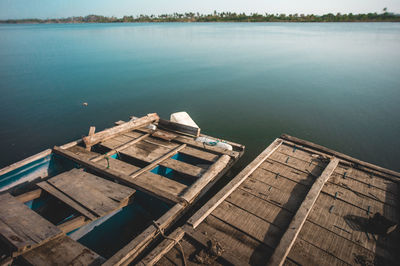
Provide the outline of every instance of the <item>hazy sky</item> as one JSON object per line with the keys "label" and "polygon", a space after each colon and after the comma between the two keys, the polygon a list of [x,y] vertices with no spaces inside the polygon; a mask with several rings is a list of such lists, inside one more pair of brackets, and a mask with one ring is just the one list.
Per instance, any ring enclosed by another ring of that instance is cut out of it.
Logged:
{"label": "hazy sky", "polygon": [[225,11],[237,12],[280,13],[297,13],[312,14],[335,13],[339,12],[344,13],[356,13],[381,12],[384,7],[387,7],[390,12],[400,13],[400,0],[0,0],[0,19],[17,18],[47,18],[77,16],[82,16],[90,14],[94,14],[120,17],[124,15],[153,14],[157,14],[179,12],[179,13],[190,12],[210,13],[216,10],[220,12]]}

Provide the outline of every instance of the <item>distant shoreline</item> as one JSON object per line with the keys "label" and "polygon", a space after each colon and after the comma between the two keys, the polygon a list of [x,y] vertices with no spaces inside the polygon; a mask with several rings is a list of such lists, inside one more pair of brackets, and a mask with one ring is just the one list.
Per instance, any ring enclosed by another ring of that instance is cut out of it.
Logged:
{"label": "distant shoreline", "polygon": [[33,18],[23,19],[14,19],[0,20],[1,24],[70,24],[93,23],[130,23],[147,22],[151,23],[170,22],[231,22],[281,22],[400,22],[400,15],[387,12],[379,14],[378,13],[358,14],[333,14],[317,15],[311,14],[307,15],[301,14],[292,14],[288,15],[284,14],[252,14],[224,12],[220,13],[215,12],[212,14],[187,13],[181,14],[177,13],[154,16],[156,15],[125,16],[121,18],[113,17],[109,17],[94,15],[64,18],[38,19]]}

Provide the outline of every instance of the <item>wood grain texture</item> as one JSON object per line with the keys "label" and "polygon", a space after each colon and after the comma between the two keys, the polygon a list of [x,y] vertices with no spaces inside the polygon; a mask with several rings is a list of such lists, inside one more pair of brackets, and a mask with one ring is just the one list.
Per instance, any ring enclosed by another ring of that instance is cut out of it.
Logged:
{"label": "wood grain texture", "polygon": [[29,249],[42,244],[52,239],[62,235],[62,231],[45,219],[6,192],[5,194],[0,195],[1,208],[0,209],[0,229],[1,237],[11,248],[14,252],[19,253],[24,252]]}
{"label": "wood grain texture", "polygon": [[335,158],[330,161],[330,162],[321,175],[314,183],[308,193],[305,199],[297,211],[288,228],[282,237],[279,243],[269,261],[267,265],[283,265],[283,264],[304,224],[325,183],[330,177],[339,163],[339,159]]}
{"label": "wood grain texture", "polygon": [[230,182],[221,190],[209,201],[198,211],[189,219],[188,223],[192,225],[195,228],[223,201],[238,187],[247,179],[247,177],[255,171],[261,163],[262,163],[273,153],[278,149],[282,142],[282,140],[276,139],[271,145],[266,148],[263,152],[244,169]]}

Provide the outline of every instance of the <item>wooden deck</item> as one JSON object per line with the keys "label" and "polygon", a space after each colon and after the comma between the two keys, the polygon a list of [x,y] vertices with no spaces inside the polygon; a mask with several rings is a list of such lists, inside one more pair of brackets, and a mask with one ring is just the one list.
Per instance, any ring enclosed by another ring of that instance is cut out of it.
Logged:
{"label": "wooden deck", "polygon": [[400,174],[350,157],[315,144],[289,136],[284,135],[276,140],[197,212],[189,220],[184,226],[175,230],[138,263],[145,265],[196,265],[200,264],[225,265],[284,265],[397,265],[400,258],[399,207],[399,188]]}
{"label": "wooden deck", "polygon": [[[10,250],[7,254],[9,258],[0,262],[8,263],[8,259],[35,265],[54,264],[96,264],[103,262],[107,265],[126,265],[132,261],[154,240],[175,221],[217,181],[244,152],[244,146],[230,142],[234,150],[228,150],[206,145],[195,140],[201,130],[159,119],[156,114],[150,114],[141,118],[125,122],[120,121],[113,127],[96,133],[94,127],[90,128],[89,135],[80,140],[52,149],[52,155],[74,162],[77,167],[52,177],[37,177],[32,190],[16,195],[4,194],[0,195],[1,208],[0,213],[0,242],[6,244]],[[155,221],[149,221],[149,226],[124,247],[107,260],[75,241],[65,234],[107,216],[128,205],[137,190],[163,201],[172,207]],[[72,218],[56,226],[23,204],[43,196],[48,194],[75,212]],[[0,171],[6,173],[25,165],[21,162]],[[160,127],[155,130],[146,126],[154,123]],[[27,163],[34,161],[35,157],[30,157]]]}

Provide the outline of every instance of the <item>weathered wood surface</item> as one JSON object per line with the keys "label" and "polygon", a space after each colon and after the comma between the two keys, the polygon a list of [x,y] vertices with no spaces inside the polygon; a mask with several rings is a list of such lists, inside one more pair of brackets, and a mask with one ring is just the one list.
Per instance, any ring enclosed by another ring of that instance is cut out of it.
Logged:
{"label": "weathered wood surface", "polygon": [[[354,160],[350,162],[342,157],[334,158],[330,150],[317,149],[290,141],[276,139],[282,142],[267,158],[257,162],[255,168],[241,180],[235,178],[190,218],[186,226],[198,234],[205,236],[209,235],[217,239],[227,252],[232,252],[238,261],[237,265],[263,265],[270,259],[271,265],[350,265],[358,263],[392,265],[398,258],[400,237],[397,231],[387,236],[372,233],[366,231],[372,218],[377,212],[398,225],[400,220],[398,209],[399,186],[393,175],[390,179],[388,172],[380,172],[375,168],[360,167]],[[158,261],[158,265],[180,264],[179,249],[173,248]],[[182,241],[184,249],[192,253],[185,255],[191,266],[193,254],[199,247],[189,240],[188,228]],[[276,262],[274,262],[273,251],[275,252]]]}
{"label": "weathered wood surface", "polygon": [[39,198],[42,194],[42,190],[40,189],[36,189],[31,191],[30,191],[23,194],[19,195],[15,197],[16,199],[23,203],[28,202],[35,199]]}
{"label": "weathered wood surface", "polygon": [[187,186],[162,176],[147,172],[140,175],[135,178],[132,178],[128,175],[140,168],[119,160],[110,158],[108,160],[104,159],[94,163],[89,160],[94,157],[92,153],[88,154],[86,149],[76,146],[68,150],[64,150],[57,147],[54,148],[54,152],[71,159],[80,164],[93,170],[94,171],[120,181],[127,185],[146,192],[168,202],[180,202],[181,200],[178,195],[184,191]]}
{"label": "weathered wood surface", "polygon": [[61,224],[57,225],[57,227],[65,233],[68,233],[90,222],[91,221],[87,219],[83,216],[78,216],[76,217],[71,219]]}
{"label": "weathered wood surface", "polygon": [[99,265],[106,260],[100,256],[93,251],[79,243],[66,236],[64,236],[53,240],[22,255],[22,257],[25,263],[28,263],[28,265],[35,265],[39,266],[46,265]]}
{"label": "weathered wood surface", "polygon": [[201,178],[200,178],[193,184],[187,189],[181,197],[190,203],[193,202],[196,197],[202,192],[204,188],[218,176],[218,174],[222,172],[227,166],[231,159],[228,155],[224,155],[219,158],[217,162],[216,162],[203,174]]}
{"label": "weathered wood surface", "polygon": [[[285,134],[281,135],[282,140],[283,139],[297,143],[301,145],[307,146],[318,151],[321,151],[325,153],[333,155],[338,158],[341,159],[348,161],[354,164],[366,167],[380,172],[385,173],[394,177],[400,178],[400,173],[384,168],[359,160],[347,155],[338,152],[317,144],[307,141]],[[394,179],[394,181],[400,182],[400,180],[398,180]]]}
{"label": "weathered wood surface", "polygon": [[256,170],[258,166],[262,163],[274,152],[278,149],[282,142],[282,141],[277,139],[267,148],[252,162],[243,170],[227,185],[220,191],[209,201],[198,211],[189,219],[188,223],[192,225],[195,228],[223,201],[238,187],[242,184],[251,173]]}
{"label": "weathered wood surface", "polygon": [[61,174],[39,184],[37,185],[90,219],[93,220],[106,215],[127,205],[129,200],[135,192],[135,190],[131,188],[123,186],[78,169],[73,169],[69,171]]}
{"label": "weathered wood surface", "polygon": [[167,129],[168,130],[177,132],[190,135],[197,137],[200,135],[200,128],[198,128],[182,124],[166,120],[162,119],[161,118],[158,122],[158,126],[161,128]]}
{"label": "weathered wood surface", "polygon": [[290,224],[288,228],[280,240],[280,241],[268,263],[268,265],[282,265],[290,251],[308,216],[322,189],[326,182],[331,176],[335,169],[339,163],[339,159],[333,158],[321,175],[314,183],[308,193],[305,199],[297,211]]}
{"label": "weathered wood surface", "polygon": [[35,212],[31,210],[25,205],[7,193],[0,195],[1,208],[0,209],[0,227],[1,239],[8,245],[15,254],[23,252],[38,245],[42,244],[63,234],[62,231]]}
{"label": "weathered wood surface", "polygon": [[157,114],[153,113],[138,119],[131,121],[125,123],[105,130],[83,138],[85,144],[87,148],[107,139],[109,139],[119,134],[133,130],[147,125],[153,122],[155,122],[159,120],[159,116]]}
{"label": "weathered wood surface", "polygon": [[[119,265],[129,265],[147,245],[153,239],[160,234],[159,229],[154,225],[150,225],[147,229],[125,246],[121,249],[104,263],[104,266]],[[185,206],[179,203],[174,205],[171,209],[160,218],[156,222],[159,228],[162,230],[166,229],[174,220],[176,220],[183,211]]]}
{"label": "weathered wood surface", "polygon": [[[119,153],[124,156],[141,160],[148,163],[152,163],[159,159],[170,152],[174,149],[181,147],[178,151],[181,152],[185,150],[187,146],[179,145],[175,145],[171,148],[158,145],[143,141],[133,146],[131,146],[123,150],[120,150]],[[199,177],[204,171],[202,168],[180,161],[170,158],[166,158],[160,161],[159,165],[169,168],[181,173],[191,176],[195,177]],[[119,145],[119,141],[123,141],[121,137],[118,137],[111,140],[106,141],[101,143],[101,146],[105,147],[109,149],[114,149],[115,145]]]}
{"label": "weathered wood surface", "polygon": [[151,171],[154,168],[159,164],[168,159],[169,159],[176,154],[181,150],[186,147],[186,144],[184,144],[170,151],[165,154],[154,160],[148,165],[147,166],[136,171],[129,175],[133,178],[134,178],[147,171]]}

